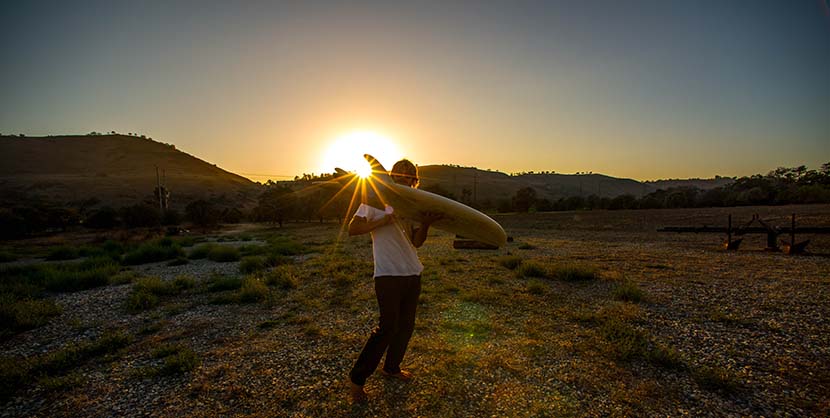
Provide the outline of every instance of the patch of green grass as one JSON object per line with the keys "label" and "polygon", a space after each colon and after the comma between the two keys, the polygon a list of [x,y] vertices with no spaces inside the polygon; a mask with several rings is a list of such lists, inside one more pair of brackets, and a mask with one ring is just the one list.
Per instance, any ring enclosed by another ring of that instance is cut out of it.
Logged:
{"label": "patch of green grass", "polygon": [[52,376],[68,371],[94,358],[113,353],[128,345],[132,342],[132,337],[122,331],[108,331],[95,340],[77,344],[71,344],[57,351],[49,353],[37,359],[32,366],[30,371],[36,375],[40,374]]}
{"label": "patch of green grass", "polygon": [[266,301],[269,297],[270,291],[267,285],[260,279],[254,276],[248,276],[242,281],[242,285],[239,291],[239,301],[242,303],[258,303]]}
{"label": "patch of green grass", "polygon": [[702,366],[692,369],[692,376],[696,383],[705,389],[725,394],[733,394],[740,390],[742,385],[739,379],[732,373],[725,369],[719,367]]}
{"label": "patch of green grass", "polygon": [[267,285],[272,286],[285,290],[296,289],[299,283],[298,278],[293,268],[287,265],[281,265],[265,275],[264,280]]}
{"label": "patch of green grass", "polygon": [[248,274],[258,272],[266,268],[266,258],[262,256],[247,256],[242,258],[239,267],[240,273]]}
{"label": "patch of green grass", "polygon": [[302,244],[295,241],[291,237],[283,236],[276,236],[268,240],[269,254],[284,255],[290,256],[291,255],[297,255],[306,253],[307,249]]}
{"label": "patch of green grass", "polygon": [[50,318],[59,315],[62,311],[60,307],[53,301],[49,299],[33,299],[15,300],[14,296],[10,294],[0,294],[0,338],[23,331],[36,328],[46,324]]}
{"label": "patch of green grass", "polygon": [[158,277],[152,276],[150,277],[143,277],[135,281],[131,292],[124,304],[125,309],[130,313],[137,313],[151,309],[159,305],[161,297],[178,294],[182,290],[181,283],[177,285],[175,281],[173,282],[163,280]]}
{"label": "patch of green grass", "polygon": [[234,247],[218,245],[212,248],[211,248],[207,255],[208,259],[215,262],[232,262],[240,260],[240,255],[238,249]]}
{"label": "patch of green grass", "polygon": [[131,251],[127,252],[123,257],[123,263],[126,265],[135,265],[170,260],[185,256],[185,253],[178,244],[174,243],[170,238],[163,238],[156,241],[145,243]]}
{"label": "patch of green grass", "polygon": [[534,262],[525,262],[516,267],[516,272],[518,277],[525,277],[544,278],[548,277],[548,273],[544,267]]}
{"label": "patch of green grass", "polygon": [[616,300],[637,303],[642,302],[646,300],[646,294],[634,281],[626,280],[615,287],[611,292],[612,297]]}
{"label": "patch of green grass", "polygon": [[654,343],[651,349],[647,354],[647,360],[656,365],[669,369],[681,370],[685,368],[686,364],[680,353],[672,347],[666,346],[662,344]]}
{"label": "patch of green grass", "polygon": [[265,265],[268,267],[277,267],[277,266],[293,264],[294,260],[289,256],[282,255],[278,254],[268,254],[265,259]]}
{"label": "patch of green grass", "polygon": [[80,257],[79,251],[77,247],[65,245],[61,245],[50,249],[45,259],[49,261],[63,260],[67,260],[76,259]]}
{"label": "patch of green grass", "polygon": [[213,248],[217,247],[217,244],[211,243],[205,243],[200,245],[193,247],[188,255],[188,259],[205,259]]}
{"label": "patch of green grass", "polygon": [[547,289],[547,285],[543,282],[539,280],[535,279],[530,279],[527,284],[527,288],[528,292],[535,295],[539,295],[544,294],[546,289]]}
{"label": "patch of green grass", "polygon": [[46,265],[35,266],[40,269],[46,290],[57,292],[69,292],[85,290],[106,285],[109,283],[109,278],[120,271],[121,266],[109,258],[105,257],[86,259],[79,263],[73,263]]}
{"label": "patch of green grass", "polygon": [[505,256],[498,257],[496,261],[502,266],[511,270],[515,270],[522,262],[521,257],[513,255],[507,255]]}
{"label": "patch of green grass", "polygon": [[598,272],[596,268],[591,266],[572,264],[565,264],[552,267],[551,278],[569,282],[586,281],[593,280],[598,278]]}
{"label": "patch of green grass", "polygon": [[85,380],[86,380],[83,375],[77,372],[72,372],[63,376],[47,376],[41,377],[38,381],[39,386],[45,390],[51,392],[60,391],[78,387],[84,384]]}

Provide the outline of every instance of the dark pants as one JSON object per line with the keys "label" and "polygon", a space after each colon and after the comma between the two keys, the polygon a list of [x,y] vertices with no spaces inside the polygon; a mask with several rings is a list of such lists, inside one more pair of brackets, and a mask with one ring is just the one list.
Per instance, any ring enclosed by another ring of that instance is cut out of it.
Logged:
{"label": "dark pants", "polygon": [[400,372],[400,366],[414,329],[416,310],[421,289],[420,276],[380,276],[375,278],[375,289],[378,302],[380,315],[379,324],[372,332],[350,373],[351,381],[358,385],[364,385],[368,377],[373,374],[379,363],[385,351],[386,357],[383,370],[392,374]]}

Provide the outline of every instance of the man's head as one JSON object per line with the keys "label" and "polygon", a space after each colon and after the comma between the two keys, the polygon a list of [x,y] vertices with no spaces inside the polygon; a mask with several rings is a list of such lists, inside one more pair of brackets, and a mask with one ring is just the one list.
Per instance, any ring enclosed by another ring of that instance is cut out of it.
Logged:
{"label": "man's head", "polygon": [[409,186],[414,188],[418,187],[419,181],[417,167],[410,161],[406,159],[403,159],[395,163],[390,173],[391,176],[396,183]]}

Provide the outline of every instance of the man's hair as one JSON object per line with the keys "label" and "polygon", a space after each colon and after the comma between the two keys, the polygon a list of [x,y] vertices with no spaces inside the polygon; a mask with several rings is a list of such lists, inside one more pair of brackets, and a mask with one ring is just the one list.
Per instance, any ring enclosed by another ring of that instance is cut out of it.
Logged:
{"label": "man's hair", "polygon": [[394,164],[390,174],[393,178],[408,178],[416,180],[414,186],[416,188],[419,182],[418,171],[417,167],[410,161],[406,159],[402,159]]}

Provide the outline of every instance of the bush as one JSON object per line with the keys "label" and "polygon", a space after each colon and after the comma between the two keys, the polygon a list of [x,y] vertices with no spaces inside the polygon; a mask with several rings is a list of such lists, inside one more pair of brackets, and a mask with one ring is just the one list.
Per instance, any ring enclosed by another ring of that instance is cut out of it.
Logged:
{"label": "bush", "polygon": [[518,277],[526,277],[545,278],[547,277],[547,273],[544,267],[532,262],[527,262],[522,264],[516,269]]}
{"label": "bush", "polygon": [[504,267],[509,269],[514,270],[521,264],[522,260],[519,256],[508,255],[506,256],[502,256],[497,258],[497,262]]}
{"label": "bush", "polygon": [[159,304],[159,298],[155,295],[146,291],[135,291],[130,294],[125,302],[125,309],[131,313],[136,313],[151,309]]}
{"label": "bush", "polygon": [[173,226],[178,225],[182,222],[182,217],[180,213],[173,209],[168,209],[164,211],[164,212],[161,218],[161,224],[165,226]]}
{"label": "bush", "polygon": [[226,246],[222,245],[218,245],[212,248],[211,248],[207,255],[207,258],[212,261],[219,262],[231,262],[238,261],[240,257],[239,251],[234,247]]}
{"label": "bush", "polygon": [[63,245],[54,248],[50,250],[45,259],[50,261],[65,260],[75,259],[79,257],[79,251],[77,247]]}
{"label": "bush", "polygon": [[10,294],[0,294],[0,338],[16,333],[39,327],[46,324],[50,318],[61,313],[61,308],[51,300],[35,299],[15,300],[14,295]]}
{"label": "bush", "polygon": [[598,276],[597,270],[593,267],[567,264],[568,265],[561,265],[554,268],[552,273],[552,277],[558,280],[573,282],[578,281],[584,281],[596,279]]}
{"label": "bush", "polygon": [[269,290],[265,283],[263,283],[258,277],[249,276],[243,280],[239,295],[239,301],[242,303],[256,303],[266,301],[269,294]]}
{"label": "bush", "polygon": [[248,256],[242,258],[239,268],[240,272],[248,274],[260,271],[266,268],[266,261],[265,257],[259,256]]}
{"label": "bush", "polygon": [[55,265],[47,265],[39,266],[44,285],[47,290],[57,292],[69,292],[85,290],[109,284],[109,279],[120,271],[121,266],[108,257],[100,257],[98,258],[91,258],[79,263],[75,263]]}
{"label": "bush", "polygon": [[234,277],[229,277],[218,275],[210,277],[207,282],[207,290],[210,292],[217,292],[229,290],[234,290],[239,289],[242,285],[242,280],[238,278]]}
{"label": "bush", "polygon": [[278,267],[272,271],[265,275],[265,283],[270,286],[274,286],[285,290],[298,288],[298,280],[292,268],[286,265]]}
{"label": "bush", "polygon": [[163,280],[158,277],[153,276],[149,277],[145,277],[138,279],[134,284],[132,289],[136,292],[146,292],[157,296],[168,295],[178,293],[178,288],[173,283]]}
{"label": "bush", "polygon": [[218,224],[220,220],[221,214],[217,208],[212,204],[202,199],[191,202],[187,205],[185,210],[186,218],[195,225],[202,226],[210,226]]}
{"label": "bush", "polygon": [[164,358],[164,363],[158,371],[160,375],[169,375],[186,373],[196,368],[200,362],[195,352],[188,348],[178,348],[178,350]]}
{"label": "bush", "polygon": [[211,243],[204,243],[206,244],[199,245],[195,247],[190,251],[189,258],[192,259],[203,259],[207,257],[211,250],[217,246],[217,244]]}
{"label": "bush", "polygon": [[545,283],[535,279],[531,279],[527,284],[527,288],[530,294],[539,295],[544,294],[546,287]]}
{"label": "bush", "polygon": [[632,281],[626,281],[616,286],[612,291],[612,297],[616,300],[638,303],[645,300],[645,293]]}
{"label": "bush", "polygon": [[196,285],[196,280],[192,276],[186,275],[178,275],[173,281],[173,286],[180,290],[185,290],[194,288]]}
{"label": "bush", "polygon": [[128,228],[144,227],[157,226],[161,224],[161,215],[158,208],[145,204],[135,204],[137,205],[128,206],[121,209],[121,216],[124,223]]}
{"label": "bush", "polygon": [[110,207],[104,207],[92,213],[83,223],[86,227],[98,229],[111,229],[119,226],[118,214],[116,210]]}
{"label": "bush", "polygon": [[282,265],[286,265],[293,264],[294,261],[293,258],[284,255],[274,254],[269,254],[265,260],[265,265],[268,267],[276,267]]}
{"label": "bush", "polygon": [[123,260],[125,265],[135,265],[170,260],[185,256],[184,252],[178,245],[174,243],[168,237],[154,242],[146,243],[131,251],[124,255]]}

